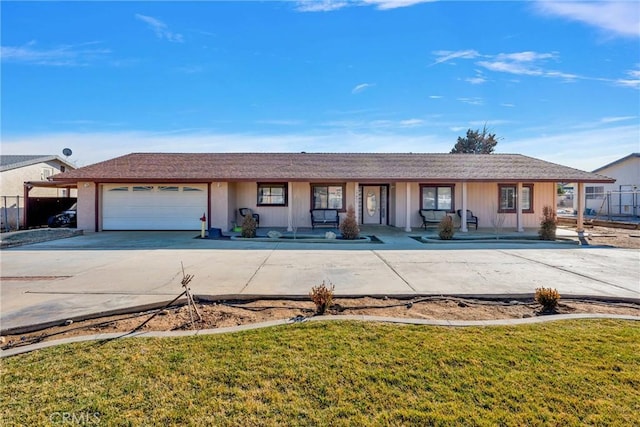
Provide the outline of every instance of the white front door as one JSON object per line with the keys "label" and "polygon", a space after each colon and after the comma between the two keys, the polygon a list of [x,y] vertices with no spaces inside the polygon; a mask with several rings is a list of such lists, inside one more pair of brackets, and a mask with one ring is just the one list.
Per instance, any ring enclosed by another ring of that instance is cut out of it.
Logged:
{"label": "white front door", "polygon": [[362,208],[363,224],[381,224],[381,209],[382,205],[380,195],[380,186],[363,186],[362,201],[363,205]]}

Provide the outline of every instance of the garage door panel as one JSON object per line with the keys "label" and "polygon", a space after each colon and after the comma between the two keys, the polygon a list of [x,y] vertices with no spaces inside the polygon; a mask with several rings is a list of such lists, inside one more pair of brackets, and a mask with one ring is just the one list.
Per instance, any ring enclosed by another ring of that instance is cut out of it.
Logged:
{"label": "garage door panel", "polygon": [[[127,186],[119,185],[105,186],[103,193],[102,221],[104,230],[199,230],[201,226],[199,219],[207,209],[207,194],[205,185],[190,185],[185,192],[183,186],[174,186],[170,192],[163,185],[143,186],[131,184]],[[133,191],[133,188],[146,188],[145,191]],[[173,190],[177,187],[178,191]]]}

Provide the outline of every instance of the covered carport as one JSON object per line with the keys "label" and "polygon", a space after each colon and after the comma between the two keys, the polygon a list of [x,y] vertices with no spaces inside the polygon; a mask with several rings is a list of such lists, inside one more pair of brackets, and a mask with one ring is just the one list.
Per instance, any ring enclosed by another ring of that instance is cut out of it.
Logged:
{"label": "covered carport", "polygon": [[[29,181],[24,183],[24,197],[25,201],[24,210],[24,219],[25,228],[33,228],[47,225],[48,218],[70,208],[73,204],[77,202],[77,197],[71,197],[72,190],[77,189],[77,184],[68,182],[34,181]],[[62,197],[52,197],[40,196],[34,197],[30,196],[30,191],[35,188],[49,188],[66,189],[66,196]]]}

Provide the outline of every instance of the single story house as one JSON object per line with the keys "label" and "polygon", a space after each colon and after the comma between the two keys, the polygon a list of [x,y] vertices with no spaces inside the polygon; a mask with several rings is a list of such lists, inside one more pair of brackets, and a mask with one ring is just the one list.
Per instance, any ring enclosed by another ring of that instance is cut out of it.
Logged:
{"label": "single story house", "polygon": [[596,169],[592,172],[599,174],[605,175],[615,179],[616,183],[602,183],[592,184],[585,186],[586,208],[601,215],[630,216],[640,216],[640,153],[632,153],[628,155]]}
{"label": "single story house", "polygon": [[[585,183],[613,183],[612,178],[516,154],[332,153],[304,153],[133,153],[53,176],[52,181],[61,184],[76,183],[78,191],[78,227],[86,231],[119,230],[200,230],[200,219],[205,213],[207,226],[228,230],[242,219],[238,215],[239,208],[250,208],[260,216],[260,227],[285,227],[290,230],[311,226],[310,209],[337,209],[343,218],[349,206],[354,206],[359,223],[395,226],[408,231],[423,224],[418,210],[433,209],[451,212],[471,210],[479,219],[479,227],[491,227],[497,215],[504,216],[504,227],[522,231],[525,227],[538,227],[543,207],[547,205],[555,207],[556,182],[576,182],[581,192]],[[462,221],[462,231],[466,231],[466,222]]]}

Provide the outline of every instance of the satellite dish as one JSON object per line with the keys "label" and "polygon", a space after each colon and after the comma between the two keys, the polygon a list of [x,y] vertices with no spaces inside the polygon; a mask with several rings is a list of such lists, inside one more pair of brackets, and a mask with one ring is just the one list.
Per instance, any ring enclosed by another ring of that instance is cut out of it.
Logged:
{"label": "satellite dish", "polygon": [[66,157],[68,157],[72,155],[72,150],[68,148],[64,148],[62,152]]}

